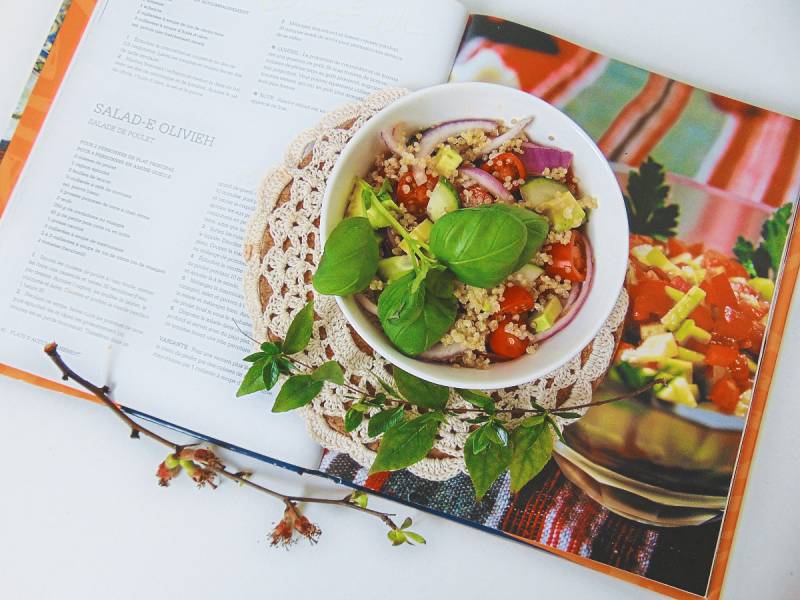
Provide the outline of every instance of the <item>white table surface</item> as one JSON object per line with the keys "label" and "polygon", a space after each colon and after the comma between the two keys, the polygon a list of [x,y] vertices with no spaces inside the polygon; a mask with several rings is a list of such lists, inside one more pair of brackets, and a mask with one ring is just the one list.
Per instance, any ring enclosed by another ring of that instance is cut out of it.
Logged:
{"label": "white table surface", "polygon": [[[127,433],[96,406],[2,378],[0,382],[0,450],[5,468],[0,489],[0,587],[4,598],[338,598],[378,595],[384,598],[640,598],[654,594],[539,551],[430,516],[396,508],[401,515],[411,514],[429,542],[426,548],[390,548],[382,524],[350,512],[315,506],[309,513],[325,530],[318,546],[298,545],[290,553],[269,548],[265,537],[280,511],[270,500],[225,484],[218,491],[198,490],[182,480],[165,490],[155,485],[154,471],[164,452],[152,443],[128,440]],[[800,35],[800,3],[795,0],[675,0],[665,3],[618,0],[599,2],[526,0],[522,2],[496,0],[466,2],[474,11],[509,16],[625,60],[800,117]],[[725,585],[725,598],[800,598],[797,568],[800,552],[800,491],[798,438],[800,371],[795,367],[800,346],[800,297],[797,293],[762,431]],[[61,0],[0,0],[0,115],[9,115]],[[236,458],[235,464],[271,474],[284,489],[329,487]],[[375,506],[391,508],[387,502],[374,501]]]}

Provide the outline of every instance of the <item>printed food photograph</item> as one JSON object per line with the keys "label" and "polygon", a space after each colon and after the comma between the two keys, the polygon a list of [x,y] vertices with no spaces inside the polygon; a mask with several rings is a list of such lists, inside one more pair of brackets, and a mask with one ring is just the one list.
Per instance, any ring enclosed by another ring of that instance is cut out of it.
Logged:
{"label": "printed food photograph", "polygon": [[[2,495],[16,517],[2,561],[31,598],[70,597],[88,578],[70,563],[93,563],[112,548],[115,558],[90,576],[100,598],[120,589],[119,567],[149,572],[128,589],[135,595],[246,596],[247,587],[294,598],[356,592],[352,582],[336,589],[330,582],[359,569],[360,585],[387,597],[507,594],[506,581],[534,581],[524,593],[571,595],[575,581],[543,573],[545,552],[604,576],[676,599],[720,599],[741,512],[768,512],[744,496],[767,403],[792,402],[771,392],[799,271],[800,120],[681,82],[510,20],[470,12],[456,0],[409,0],[399,6],[344,0],[334,3],[65,0],[58,11],[0,145],[0,295],[0,396],[20,381],[39,393],[91,400],[85,422],[101,413],[136,447],[160,448],[144,490],[94,424],[83,432],[69,420],[75,403],[47,403],[47,442],[31,449],[19,484]],[[181,577],[201,554],[221,570],[242,569],[234,579]],[[194,512],[196,487],[224,503],[218,522]],[[23,412],[0,417],[8,437],[27,435]],[[252,516],[265,502],[277,511],[266,529],[253,534]],[[617,597],[588,578],[578,596]],[[39,472],[71,477],[53,503],[52,482]],[[479,556],[480,583],[465,575],[471,556]],[[88,475],[74,468],[83,452],[94,464]],[[298,577],[305,562],[313,555],[315,577]],[[244,536],[222,541],[245,518]],[[382,545],[360,541],[368,526]],[[169,505],[148,495],[169,488]],[[42,565],[54,577],[32,582]]]}

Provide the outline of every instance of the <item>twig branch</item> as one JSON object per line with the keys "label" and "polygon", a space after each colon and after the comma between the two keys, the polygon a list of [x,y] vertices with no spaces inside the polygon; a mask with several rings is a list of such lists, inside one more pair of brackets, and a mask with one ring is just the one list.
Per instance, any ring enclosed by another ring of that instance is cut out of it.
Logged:
{"label": "twig branch", "polygon": [[[94,395],[124,423],[129,427],[136,437],[143,435],[170,449],[178,456],[190,446],[176,443],[161,436],[142,425],[126,414],[118,404],[109,397],[109,386],[100,387],[83,378],[68,366],[61,356],[56,343],[51,343],[43,349],[61,372],[63,381],[72,380]],[[280,501],[289,509],[294,511],[298,503],[335,505],[342,506],[379,518],[392,530],[400,529],[391,518],[391,514],[381,512],[361,506],[352,501],[349,495],[342,499],[295,496],[287,495],[261,485],[238,473],[232,473],[222,465],[205,464],[205,468],[225,478],[256,491],[260,492]]]}

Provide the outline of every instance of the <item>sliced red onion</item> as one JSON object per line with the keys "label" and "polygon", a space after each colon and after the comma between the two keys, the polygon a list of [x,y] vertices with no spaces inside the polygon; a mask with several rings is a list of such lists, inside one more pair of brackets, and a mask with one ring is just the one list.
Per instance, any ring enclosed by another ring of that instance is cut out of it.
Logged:
{"label": "sliced red onion", "polygon": [[378,310],[377,305],[372,302],[366,295],[359,293],[360,294],[355,294],[355,298],[362,308],[372,315],[377,316],[378,314]]}
{"label": "sliced red onion", "polygon": [[464,353],[468,348],[462,343],[455,343],[447,345],[442,343],[438,343],[419,355],[417,357],[427,360],[439,362],[446,362],[451,360]]}
{"label": "sliced red onion", "polygon": [[443,122],[425,132],[419,142],[419,147],[415,157],[417,161],[413,169],[414,180],[419,185],[423,185],[427,179],[425,172],[424,159],[431,155],[438,145],[451,137],[456,136],[468,130],[479,129],[487,132],[497,130],[498,122],[494,120],[484,119],[462,119]]}
{"label": "sliced red onion", "polygon": [[528,175],[541,175],[545,168],[552,170],[558,168],[569,168],[572,162],[573,156],[571,152],[552,147],[538,145],[530,142],[527,142],[522,144],[523,152],[521,159],[527,171]]}
{"label": "sliced red onion", "polygon": [[569,295],[565,304],[562,312],[566,312],[574,304],[578,297],[579,293],[583,286],[576,282],[572,286]]}
{"label": "sliced red onion", "polygon": [[[553,327],[541,333],[536,335],[531,339],[531,343],[540,343],[555,335],[567,326],[578,312],[588,296],[592,284],[593,270],[593,255],[591,245],[587,236],[583,235],[582,238],[584,245],[587,267],[585,280],[580,286],[580,291],[576,299],[569,308],[565,308],[557,321]],[[576,286],[572,286],[574,291]]]}
{"label": "sliced red onion", "polygon": [[394,154],[401,156],[406,152],[406,147],[400,140],[399,142],[397,135],[400,124],[398,124],[393,127],[384,129],[380,133],[381,139],[390,151]]}
{"label": "sliced red onion", "polygon": [[480,154],[485,156],[494,150],[500,147],[507,142],[519,136],[520,133],[532,122],[534,117],[530,116],[519,121],[508,129],[505,133],[490,140],[480,148]]}
{"label": "sliced red onion", "polygon": [[509,203],[513,202],[514,198],[511,192],[505,188],[501,182],[491,174],[476,167],[462,167],[459,172],[484,188],[499,200]]}

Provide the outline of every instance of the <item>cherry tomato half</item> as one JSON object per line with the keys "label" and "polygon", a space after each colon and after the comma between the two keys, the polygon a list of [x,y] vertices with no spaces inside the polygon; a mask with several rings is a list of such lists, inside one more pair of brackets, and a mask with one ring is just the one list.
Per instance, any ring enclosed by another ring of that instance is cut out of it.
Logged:
{"label": "cherry tomato half", "polygon": [[511,359],[517,358],[524,354],[529,344],[528,339],[521,339],[505,330],[506,325],[513,322],[511,319],[505,319],[499,323],[497,330],[490,333],[489,340],[489,346],[494,353],[504,358]]}
{"label": "cherry tomato half", "polygon": [[405,208],[409,212],[418,217],[424,216],[429,199],[428,192],[433,190],[438,180],[435,176],[429,175],[425,184],[417,185],[414,179],[413,174],[409,172],[400,179],[397,188],[397,199]]}
{"label": "cherry tomato half", "polygon": [[545,251],[552,256],[552,263],[546,265],[545,269],[548,275],[553,276],[559,276],[563,279],[575,282],[583,282],[586,278],[586,259],[583,253],[583,244],[580,238],[580,233],[573,231],[570,241],[566,244],[552,244],[546,247]]}
{"label": "cherry tomato half", "polygon": [[466,207],[474,207],[484,205],[494,204],[495,200],[494,196],[484,188],[478,185],[466,186],[461,194],[462,204]]}
{"label": "cherry tomato half", "polygon": [[504,314],[519,314],[531,310],[534,304],[534,297],[529,291],[522,287],[517,285],[510,285],[505,290],[503,294],[503,299],[500,305],[500,311]]}
{"label": "cherry tomato half", "polygon": [[527,172],[519,156],[511,152],[507,152],[499,155],[483,164],[480,168],[491,174],[500,181],[505,183],[506,179],[510,177],[512,182],[512,189],[516,190],[520,185],[519,181],[525,179]]}

